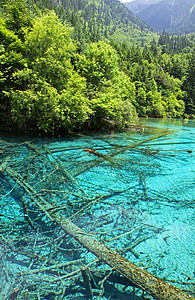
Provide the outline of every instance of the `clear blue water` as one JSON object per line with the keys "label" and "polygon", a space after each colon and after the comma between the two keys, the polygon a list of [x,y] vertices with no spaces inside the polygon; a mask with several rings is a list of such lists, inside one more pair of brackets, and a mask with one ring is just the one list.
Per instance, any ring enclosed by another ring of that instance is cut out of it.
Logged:
{"label": "clear blue water", "polygon": [[[179,288],[193,292],[193,287],[190,283],[194,280],[195,223],[194,212],[195,188],[195,121],[148,119],[150,120],[140,120],[138,124],[125,132],[121,133],[78,135],[67,138],[35,140],[31,141],[40,149],[44,144],[48,147],[53,155],[49,159],[54,162],[58,161],[68,173],[72,184],[65,188],[68,194],[63,199],[62,194],[56,193],[50,201],[63,205],[70,203],[74,208],[74,212],[70,210],[62,212],[85,231],[95,236],[114,249],[122,251],[126,258],[139,265],[160,278],[168,280]],[[12,208],[7,208],[7,214],[13,214],[20,219],[13,207],[17,208],[16,199],[11,193],[9,201],[13,203]],[[64,183],[60,181],[46,186],[51,190],[57,189],[65,191]],[[96,259],[91,253],[84,251],[80,255],[89,263]],[[32,170],[32,180],[41,182],[41,176]],[[89,153],[86,149],[94,149],[100,156]],[[84,299],[74,297],[70,294],[63,299]],[[159,138],[157,137],[166,132],[172,132]],[[156,138],[148,141],[148,139],[155,136]],[[137,143],[135,147],[128,146]],[[105,295],[102,299],[109,299]],[[18,159],[23,159],[20,154]],[[146,140],[145,144],[140,142]],[[13,140],[9,137],[9,142]]]}

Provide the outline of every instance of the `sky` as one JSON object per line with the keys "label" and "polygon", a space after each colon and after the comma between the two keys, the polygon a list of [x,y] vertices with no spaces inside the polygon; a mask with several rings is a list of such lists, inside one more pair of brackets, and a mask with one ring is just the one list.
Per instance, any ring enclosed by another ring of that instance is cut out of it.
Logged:
{"label": "sky", "polygon": [[[159,2],[162,0],[144,0],[141,2],[143,2],[152,3],[150,4]],[[133,0],[119,0],[122,2],[131,2],[135,0]],[[184,0],[184,1],[185,1],[186,0]]]}
{"label": "sky", "polygon": [[132,2],[134,0],[119,0],[124,3],[125,2]]}

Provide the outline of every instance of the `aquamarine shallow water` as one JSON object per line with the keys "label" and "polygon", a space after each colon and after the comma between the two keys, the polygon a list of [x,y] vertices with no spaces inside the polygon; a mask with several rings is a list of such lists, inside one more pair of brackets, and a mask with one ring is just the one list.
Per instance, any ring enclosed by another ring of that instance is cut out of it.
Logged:
{"label": "aquamarine shallow water", "polygon": [[[116,250],[122,249],[126,258],[139,265],[160,278],[168,280],[180,288],[187,289],[191,293],[194,287],[189,284],[186,288],[186,282],[194,281],[195,221],[194,215],[195,185],[195,121],[173,120],[154,120],[140,120],[135,126],[123,133],[77,135],[66,138],[54,139],[33,139],[32,142],[39,147],[46,145],[53,155],[52,160],[57,160],[67,171],[76,183],[76,189],[71,188],[68,200],[62,200],[71,202],[74,207],[74,212],[78,211],[86,205],[85,197],[90,205],[73,217],[72,221],[84,230],[100,239]],[[80,255],[89,263],[94,260],[94,256],[89,252],[84,252]],[[85,149],[93,149],[104,157],[88,153]],[[148,141],[149,138],[156,137],[166,132],[172,133]],[[81,297],[74,298],[71,294],[66,296],[66,299],[85,299]],[[62,188],[61,182],[57,188]],[[109,299],[105,295],[102,299]],[[138,146],[129,147],[136,144]],[[71,217],[71,211],[68,216]],[[13,140],[9,138],[9,142]]]}
{"label": "aquamarine shallow water", "polygon": [[[68,141],[51,143],[49,148],[64,146],[73,150],[55,154],[69,170],[90,195],[111,195],[108,202],[96,204],[93,208],[93,214],[98,217],[109,213],[117,222],[121,222],[126,230],[145,224],[156,229],[156,234],[137,245],[134,249],[140,258],[138,259],[131,253],[126,255],[131,261],[143,263],[144,267],[153,266],[150,271],[158,277],[183,282],[187,277],[194,278],[194,247],[195,235],[194,228],[195,172],[195,121],[186,122],[182,120],[144,120],[139,122],[139,126],[124,133],[116,134],[85,136],[74,138]],[[97,158],[81,150],[92,147],[103,154],[112,155],[115,165],[105,160],[77,175],[77,173],[84,162],[92,161]],[[117,154],[121,146],[128,145],[160,134],[166,130],[175,132],[139,146]],[[122,248],[128,244],[128,240],[117,240],[111,244],[116,248]],[[138,233],[137,238],[142,234]],[[109,229],[113,229],[112,224]],[[77,225],[84,226],[82,223]],[[123,216],[126,212],[127,216]],[[71,158],[74,164],[71,163]]]}

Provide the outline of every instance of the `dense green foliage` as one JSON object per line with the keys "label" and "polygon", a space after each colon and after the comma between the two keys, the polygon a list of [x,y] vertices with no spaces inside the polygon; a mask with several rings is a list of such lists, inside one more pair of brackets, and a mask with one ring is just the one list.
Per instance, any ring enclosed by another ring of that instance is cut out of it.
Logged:
{"label": "dense green foliage", "polygon": [[69,19],[70,13],[65,18],[63,9],[60,19],[55,12],[50,10],[42,12],[32,1],[20,0],[6,1],[1,12],[0,23],[0,82],[1,86],[0,93],[0,125],[6,129],[49,133],[68,132],[83,129],[103,129],[112,128],[120,130],[124,129],[137,115],[143,117],[194,117],[194,52],[191,47],[193,43],[188,41],[186,37],[177,39],[179,45],[179,41],[184,41],[182,49],[178,47],[177,51],[173,51],[167,46],[170,38],[166,42],[160,37],[158,46],[154,41],[149,45],[141,48],[124,44],[118,44],[114,40],[110,41],[96,31],[91,32],[87,28],[79,27],[79,19],[75,22],[75,26],[70,25]]}
{"label": "dense green foliage", "polygon": [[102,126],[105,121],[112,123],[113,122],[119,128],[123,128],[126,122],[128,122],[135,114],[135,110],[132,104],[134,97],[134,86],[126,75],[119,69],[117,52],[109,45],[104,42],[100,42],[96,43],[91,43],[84,53],[79,57],[76,65],[81,75],[86,78],[87,86],[87,95],[90,100],[91,109],[95,112],[91,121],[91,126],[95,128]]}
{"label": "dense green foliage", "polygon": [[[59,1],[55,0],[47,1],[49,0],[34,0],[37,6],[42,9],[54,9],[56,13],[63,21],[65,20],[72,24],[75,28],[82,28],[82,30],[86,30],[93,41],[97,41],[101,35],[106,38],[111,39],[117,42],[122,42],[126,41],[128,44],[132,43],[140,45],[149,41],[157,37],[157,34],[149,30],[148,26],[138,18],[126,7],[118,0],[70,0],[63,0]],[[27,0],[32,3],[33,0]]]}
{"label": "dense green foliage", "polygon": [[167,54],[162,54],[160,50],[154,44],[149,47],[144,47],[142,51],[138,48],[128,48],[123,45],[122,47],[115,45],[121,57],[121,66],[126,74],[130,77],[131,81],[134,82],[136,89],[136,95],[134,104],[139,115],[139,116],[162,117],[183,117],[185,106],[183,99],[182,80],[179,79],[180,75],[180,70],[178,70],[178,77],[171,74],[176,72],[178,67],[181,67],[183,72],[185,73],[184,69],[183,60],[187,56],[183,54],[171,57]]}
{"label": "dense green foliage", "polygon": [[193,46],[193,40],[195,39],[195,35],[193,34],[188,35],[188,37],[185,35],[180,35],[174,36],[173,34],[170,38],[170,36],[164,29],[163,32],[160,36],[158,42],[159,45],[163,46],[163,52],[172,53],[189,52]]}

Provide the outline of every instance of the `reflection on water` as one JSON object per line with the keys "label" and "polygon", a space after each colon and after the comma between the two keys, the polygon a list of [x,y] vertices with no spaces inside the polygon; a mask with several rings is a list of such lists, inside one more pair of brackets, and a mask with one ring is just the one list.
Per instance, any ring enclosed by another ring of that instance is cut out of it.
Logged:
{"label": "reflection on water", "polygon": [[[2,230],[1,241],[1,264],[7,271],[11,290],[20,281],[25,279],[26,285],[18,291],[18,300],[22,298],[28,286],[33,286],[36,280],[37,289],[28,289],[29,299],[36,299],[38,291],[43,299],[84,299],[85,292],[79,267],[90,264],[92,273],[98,270],[105,271],[108,267],[102,264],[92,263],[95,257],[50,222],[33,201],[43,199],[50,207],[51,213],[55,211],[68,218],[85,231],[123,254],[126,258],[144,268],[153,274],[168,281],[189,293],[193,293],[193,262],[195,236],[194,231],[194,201],[195,197],[194,180],[195,162],[194,158],[195,144],[195,122],[190,120],[146,119],[140,121],[124,133],[95,134],[81,135],[58,139],[33,139],[33,143],[21,143],[16,139],[3,137],[0,144],[2,161],[7,163],[0,171],[1,186],[0,191],[0,225]],[[125,294],[121,285],[114,290],[108,285],[101,299],[143,299],[141,290],[137,289],[135,298],[132,287],[127,287]],[[3,172],[6,165],[20,175]],[[70,280],[64,281],[57,279],[70,273]],[[55,298],[56,293],[62,294],[63,289],[67,290],[62,298]],[[71,267],[58,265],[75,260]],[[6,286],[6,276],[1,277],[1,286]],[[99,299],[98,290],[92,299]],[[44,270],[43,266],[47,267],[45,271],[35,272],[36,269]],[[76,265],[76,259],[83,261]],[[24,190],[22,182],[26,183]],[[51,268],[51,264],[58,266]],[[34,278],[31,274],[38,274]],[[150,295],[147,299],[153,299]]]}

